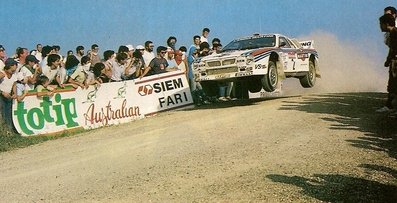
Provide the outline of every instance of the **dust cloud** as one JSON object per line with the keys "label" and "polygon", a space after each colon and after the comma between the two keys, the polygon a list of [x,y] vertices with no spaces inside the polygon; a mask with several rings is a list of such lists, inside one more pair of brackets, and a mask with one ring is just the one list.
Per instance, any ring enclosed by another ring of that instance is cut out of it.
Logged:
{"label": "dust cloud", "polygon": [[[330,93],[353,92],[385,92],[387,81],[387,68],[383,66],[383,62],[386,56],[376,53],[370,52],[374,50],[373,42],[365,41],[359,43],[355,42],[344,42],[338,39],[335,35],[321,31],[316,31],[307,36],[297,37],[297,39],[302,41],[307,40],[314,40],[314,46],[319,54],[319,63],[321,78],[317,78],[316,85],[312,88],[302,88],[298,79],[290,78],[284,80],[282,89],[285,95],[290,95],[316,93]],[[386,50],[386,46],[382,47]]]}

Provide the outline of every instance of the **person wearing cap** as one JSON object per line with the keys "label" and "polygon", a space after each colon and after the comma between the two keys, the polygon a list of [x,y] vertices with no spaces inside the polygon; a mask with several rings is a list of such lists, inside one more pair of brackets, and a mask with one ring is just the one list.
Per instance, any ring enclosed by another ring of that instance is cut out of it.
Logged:
{"label": "person wearing cap", "polygon": [[140,51],[143,55],[143,52],[145,49],[143,45],[137,45],[136,50]]}
{"label": "person wearing cap", "polygon": [[39,60],[33,55],[28,55],[25,60],[25,63],[21,68],[19,73],[21,74],[27,86],[27,90],[33,90],[36,82],[37,76],[40,75],[41,71],[41,69],[39,65]]}
{"label": "person wearing cap", "polygon": [[130,58],[134,57],[132,56],[134,51],[135,51],[134,47],[130,44],[125,46],[128,48],[128,53],[127,53],[129,57]]}
{"label": "person wearing cap", "polygon": [[16,98],[16,96],[12,91],[14,84],[17,80],[17,75],[15,74],[16,72],[18,62],[11,58],[8,58],[5,62],[5,66],[3,71],[0,71],[0,81],[1,103],[3,108],[1,112],[6,124],[11,128],[13,127],[12,118],[12,100]]}
{"label": "person wearing cap", "polygon": [[202,31],[202,36],[200,38],[200,43],[207,42],[208,44],[208,36],[210,32],[210,29],[208,28],[204,28]]}
{"label": "person wearing cap", "polygon": [[144,62],[141,51],[137,50],[136,49],[133,53],[133,58],[132,56],[131,64],[125,68],[124,75],[125,79],[128,80],[135,79],[139,77],[142,73],[145,67]]}
{"label": "person wearing cap", "polygon": [[6,56],[5,47],[4,49],[3,45],[0,45],[0,71],[3,71],[5,65],[4,61],[5,62],[7,57]]}

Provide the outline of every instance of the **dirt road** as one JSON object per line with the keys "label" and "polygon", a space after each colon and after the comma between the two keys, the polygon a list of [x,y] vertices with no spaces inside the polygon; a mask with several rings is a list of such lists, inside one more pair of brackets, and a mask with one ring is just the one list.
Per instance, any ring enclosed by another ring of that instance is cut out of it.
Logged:
{"label": "dirt road", "polygon": [[396,120],[385,115],[375,115],[373,110],[381,104],[385,95],[372,93],[346,93],[288,97],[271,99],[231,102],[172,112],[162,113],[153,117],[123,125],[94,130],[79,135],[46,142],[41,144],[0,154],[0,202],[170,202],[229,202],[266,201],[270,202],[295,201],[346,201],[350,202],[365,201],[397,201],[397,157]]}

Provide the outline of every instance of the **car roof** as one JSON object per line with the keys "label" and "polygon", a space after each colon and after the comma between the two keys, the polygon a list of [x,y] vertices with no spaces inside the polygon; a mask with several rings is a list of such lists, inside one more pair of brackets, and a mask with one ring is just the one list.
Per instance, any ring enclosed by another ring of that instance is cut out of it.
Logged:
{"label": "car roof", "polygon": [[252,39],[266,37],[271,37],[275,36],[278,37],[282,36],[280,37],[284,37],[289,38],[285,36],[277,33],[271,33],[265,34],[255,33],[249,36],[246,36],[238,38],[232,41],[239,41],[243,40]]}

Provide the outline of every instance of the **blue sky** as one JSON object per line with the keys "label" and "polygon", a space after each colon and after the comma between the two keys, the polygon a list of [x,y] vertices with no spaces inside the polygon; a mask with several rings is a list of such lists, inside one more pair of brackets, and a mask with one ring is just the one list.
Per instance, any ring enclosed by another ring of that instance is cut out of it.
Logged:
{"label": "blue sky", "polygon": [[167,38],[172,35],[178,37],[177,47],[182,45],[191,46],[193,35],[199,35],[204,27],[210,27],[210,40],[215,37],[220,38],[224,46],[234,38],[249,35],[256,32],[265,33],[281,33],[291,37],[304,36],[318,30],[334,34],[338,39],[345,41],[362,42],[367,40],[378,41],[381,45],[383,36],[379,30],[378,19],[383,13],[383,8],[390,5],[397,7],[397,1],[379,0],[254,0],[249,1],[241,0],[203,0],[199,1],[187,0],[54,0],[2,0],[1,13],[0,44],[4,45],[9,56],[19,46],[31,49],[38,43],[45,45],[52,45],[57,44],[61,46],[61,53],[65,54],[68,49],[75,50],[75,46],[82,45],[88,49],[92,43],[97,43],[100,47],[102,52],[108,49],[117,50],[119,45],[128,44],[139,45],[150,39],[156,46],[165,45]]}

